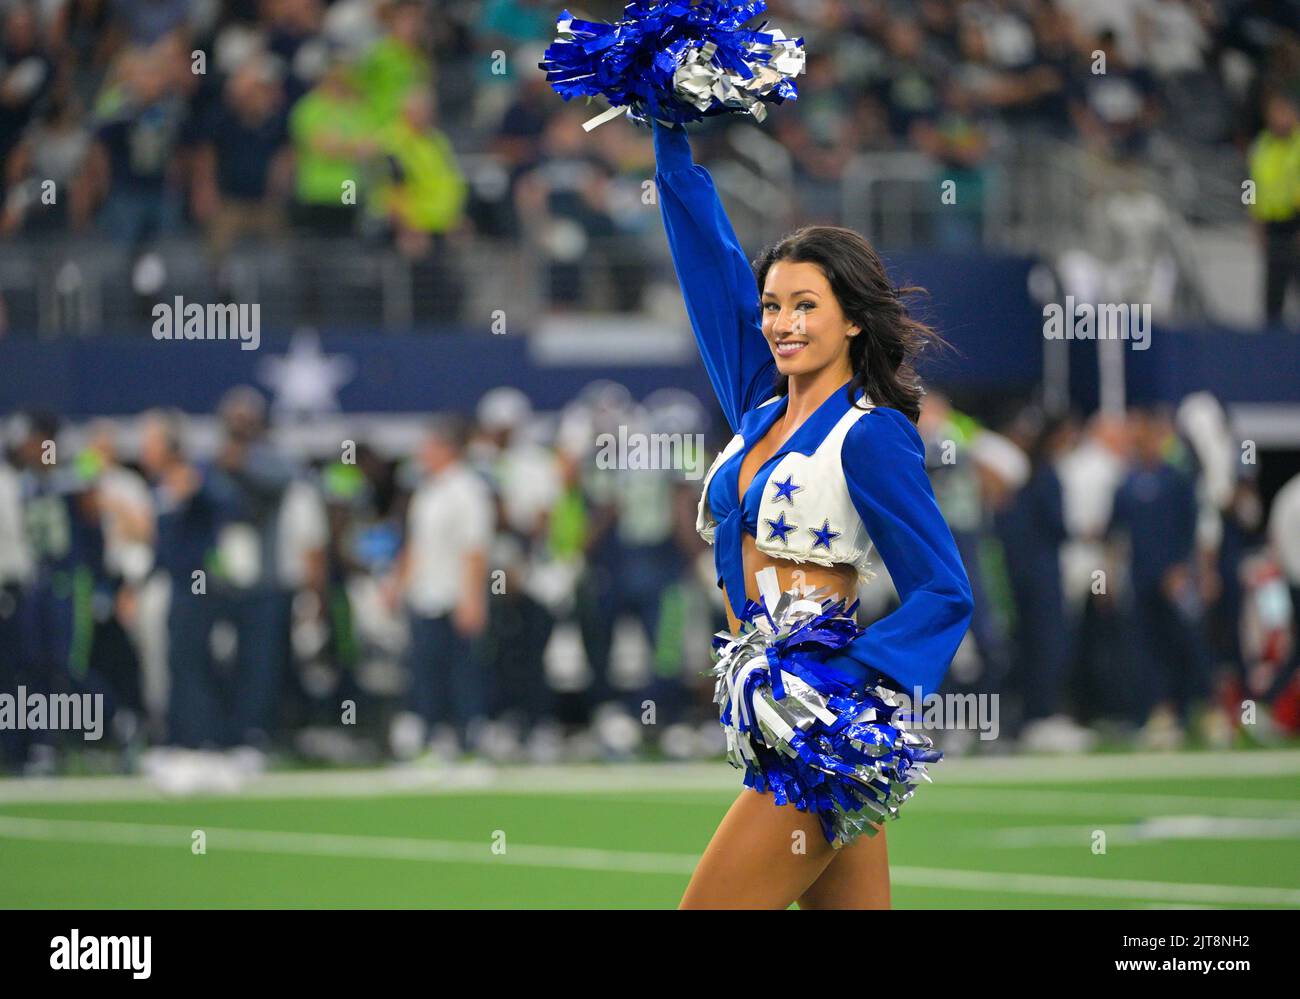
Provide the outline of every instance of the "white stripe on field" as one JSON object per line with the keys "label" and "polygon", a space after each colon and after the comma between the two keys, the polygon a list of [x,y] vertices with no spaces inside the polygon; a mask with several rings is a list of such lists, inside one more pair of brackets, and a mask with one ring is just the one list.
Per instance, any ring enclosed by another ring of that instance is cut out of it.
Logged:
{"label": "white stripe on field", "polygon": [[[1190,813],[1223,813],[1230,816],[1254,814],[1261,818],[1300,819],[1300,802],[1283,799],[1170,795],[1132,791],[1100,792],[1068,792],[1008,789],[1004,787],[978,789],[945,787],[938,780],[934,785],[923,788],[906,808],[905,814],[936,813],[1009,813],[1093,816],[1097,815],[1156,816],[1177,812]],[[670,797],[648,794],[622,794],[619,801],[664,807],[679,806],[699,807],[699,797]]]}
{"label": "white stripe on field", "polygon": [[909,806],[914,812],[1001,812],[1099,815],[1160,815],[1172,812],[1221,813],[1229,816],[1252,815],[1262,818],[1300,819],[1300,802],[1283,799],[1174,795],[1136,791],[1064,792],[1059,791],[950,788],[937,786],[922,789]]}
{"label": "white stripe on field", "polygon": [[1060,826],[1015,827],[970,834],[964,837],[965,842],[1012,848],[1047,846],[1065,846],[1088,847],[1096,830],[1104,831],[1107,843],[1130,845],[1156,844],[1176,840],[1234,840],[1293,841],[1300,838],[1300,820],[1192,815],[1159,816],[1136,824],[1109,826],[1103,823],[1095,827]]}
{"label": "white stripe on field", "polygon": [[1069,895],[1116,899],[1128,898],[1164,901],[1300,907],[1300,889],[1169,882],[1128,879],[1098,879],[1072,876],[968,871],[933,868],[904,867],[891,869],[891,879],[896,883],[941,889],[985,890],[1018,894]]}
{"label": "white stripe on field", "polygon": [[[533,867],[689,876],[698,859],[695,855],[509,844],[505,854],[493,854],[487,841],[481,844],[452,841],[222,828],[206,828],[207,850],[358,857],[429,862],[503,864]],[[1153,901],[1157,902],[1289,906],[1300,906],[1300,890],[1264,887],[1076,877],[903,866],[890,869],[893,884],[948,890]],[[164,846],[180,851],[189,851],[193,827],[40,819],[0,816],[0,837],[29,840],[105,843],[124,846]]]}
{"label": "white stripe on field", "polygon": [[698,859],[692,855],[508,844],[505,854],[493,854],[489,840],[481,843],[424,839],[189,826],[41,819],[0,816],[0,838],[101,843],[125,846],[159,846],[189,852],[194,832],[203,830],[208,854],[222,850],[453,863],[495,863],[535,867],[659,874],[690,875]]}
{"label": "white stripe on field", "polygon": [[[228,787],[204,792],[205,797],[245,796],[263,798],[453,794],[518,794],[656,792],[696,791],[721,793],[740,789],[739,772],[721,760],[703,763],[587,764],[522,767],[494,767],[484,764],[452,766],[441,768],[392,767],[364,770],[268,773],[242,780],[237,789]],[[1220,752],[1139,755],[1103,754],[1075,757],[958,758],[932,768],[936,786],[1035,783],[1081,783],[1120,780],[1150,780],[1221,775],[1230,757],[1235,772],[1243,777],[1300,775],[1300,750],[1253,750],[1227,754]],[[0,802],[165,800],[166,795],[146,776],[106,776],[85,778],[12,778],[0,780]]]}

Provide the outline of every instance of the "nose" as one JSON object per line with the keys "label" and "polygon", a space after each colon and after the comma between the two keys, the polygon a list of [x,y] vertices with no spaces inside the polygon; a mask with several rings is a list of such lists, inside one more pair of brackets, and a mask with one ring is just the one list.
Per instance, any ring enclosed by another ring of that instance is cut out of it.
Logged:
{"label": "nose", "polygon": [[776,315],[773,320],[772,330],[775,338],[782,339],[792,335],[796,332],[794,320],[795,313],[782,309]]}

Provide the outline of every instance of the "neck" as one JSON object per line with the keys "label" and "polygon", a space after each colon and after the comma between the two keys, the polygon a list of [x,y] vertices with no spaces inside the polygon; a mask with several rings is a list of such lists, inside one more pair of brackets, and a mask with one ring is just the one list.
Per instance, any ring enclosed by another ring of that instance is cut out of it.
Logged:
{"label": "neck", "polygon": [[828,366],[817,371],[799,375],[791,375],[788,380],[788,403],[784,421],[786,428],[797,427],[847,382],[852,378],[852,371],[846,366]]}

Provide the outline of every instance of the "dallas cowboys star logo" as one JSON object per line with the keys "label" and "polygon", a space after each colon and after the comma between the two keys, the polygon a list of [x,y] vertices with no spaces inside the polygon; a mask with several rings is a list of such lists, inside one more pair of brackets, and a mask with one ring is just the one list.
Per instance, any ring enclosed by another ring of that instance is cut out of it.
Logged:
{"label": "dallas cowboys star logo", "polygon": [[766,519],[765,523],[769,525],[770,533],[767,540],[770,541],[779,537],[783,544],[788,544],[788,538],[787,536],[790,531],[795,530],[797,525],[785,523],[784,511],[775,519]]}
{"label": "dallas cowboys star logo", "polygon": [[830,529],[829,521],[825,520],[823,525],[820,529],[814,528],[808,528],[816,540],[814,541],[813,548],[824,547],[829,551],[831,548],[831,540],[836,537],[840,536],[840,532],[835,532]]}
{"label": "dallas cowboys star logo", "polygon": [[775,496],[772,502],[778,502],[784,499],[788,503],[793,504],[793,492],[804,488],[793,483],[792,478],[792,474],[783,482],[777,482],[773,484],[777,491]]}

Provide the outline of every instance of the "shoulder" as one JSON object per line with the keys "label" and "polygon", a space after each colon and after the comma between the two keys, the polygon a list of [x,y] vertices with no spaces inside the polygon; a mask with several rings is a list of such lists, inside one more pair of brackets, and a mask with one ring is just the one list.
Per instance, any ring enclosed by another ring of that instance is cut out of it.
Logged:
{"label": "shoulder", "polygon": [[484,475],[472,467],[462,464],[458,469],[452,483],[453,487],[456,491],[469,498],[478,501],[488,501],[491,497],[491,488]]}
{"label": "shoulder", "polygon": [[919,433],[908,417],[899,410],[888,407],[876,407],[866,412],[850,426],[843,443],[842,456],[857,463],[874,459],[883,460],[897,460],[901,457],[914,456],[924,460],[925,448]]}

